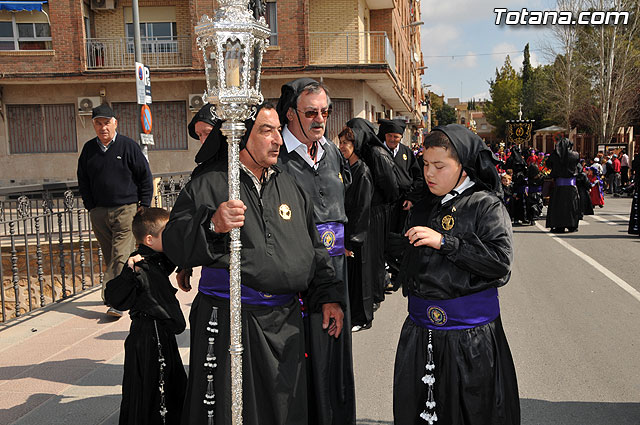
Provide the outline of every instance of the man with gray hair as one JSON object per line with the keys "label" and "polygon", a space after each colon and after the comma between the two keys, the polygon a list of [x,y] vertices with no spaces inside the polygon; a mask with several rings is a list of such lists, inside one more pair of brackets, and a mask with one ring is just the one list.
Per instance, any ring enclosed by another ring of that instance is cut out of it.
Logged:
{"label": "man with gray hair", "polygon": [[[137,143],[133,140],[116,132],[117,122],[113,110],[105,103],[92,110],[92,123],[97,136],[85,143],[78,161],[77,176],[80,193],[85,207],[89,212],[93,231],[103,252],[106,266],[102,286],[102,297],[104,302],[104,291],[105,283],[119,275],[130,254],[135,248],[135,241],[132,231],[132,221],[139,207],[149,207],[153,193],[152,177],[148,162]],[[123,313],[110,306],[106,314],[119,318]]]}
{"label": "man with gray hair", "polygon": [[[345,190],[352,180],[348,165],[336,145],[325,138],[326,125],[330,110],[330,100],[327,88],[322,84],[310,78],[301,78],[283,85],[277,109],[283,128],[282,133],[283,143],[281,147],[278,164],[295,179],[313,201],[315,222],[322,241],[328,251],[337,278],[345,283],[342,304],[348,307],[344,317],[344,332],[336,340],[322,330],[322,313],[308,309],[306,319],[309,386],[315,395],[309,397],[309,425],[355,425],[355,392],[352,357],[351,334],[347,274],[344,240],[344,225],[347,221],[344,200]],[[305,294],[301,297],[305,303]]]}

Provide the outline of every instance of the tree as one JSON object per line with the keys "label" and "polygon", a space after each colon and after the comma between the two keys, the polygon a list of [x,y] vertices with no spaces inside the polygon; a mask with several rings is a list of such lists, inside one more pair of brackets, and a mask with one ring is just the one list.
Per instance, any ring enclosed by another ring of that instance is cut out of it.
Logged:
{"label": "tree", "polygon": [[[551,25],[554,43],[546,46],[547,55],[553,60],[553,66],[550,70],[544,94],[550,105],[549,115],[553,117],[569,131],[571,124],[572,114],[578,109],[577,105],[579,80],[583,78],[584,73],[581,71],[576,50],[577,46],[578,32],[581,27],[574,25]],[[557,0],[557,10],[570,10],[576,14],[583,10],[583,0]]]}
{"label": "tree", "polygon": [[436,113],[436,118],[440,126],[449,124],[456,123],[457,119],[455,111],[456,109],[445,103],[444,103],[440,109]]}
{"label": "tree", "polygon": [[506,120],[512,120],[517,119],[522,92],[522,81],[512,66],[510,58],[507,54],[504,65],[500,69],[496,69],[495,79],[489,81],[491,100],[486,102],[484,110],[488,122],[496,128],[494,131],[498,138],[504,138],[506,133]]}
{"label": "tree", "polygon": [[640,3],[636,0],[592,0],[587,3],[591,10],[628,11],[631,15],[626,25],[610,25],[586,26],[580,30],[581,51],[591,83],[593,108],[587,109],[592,115],[593,125],[600,143],[608,143],[620,127],[630,123],[638,97],[638,89],[640,85],[640,58],[637,42],[639,27]]}

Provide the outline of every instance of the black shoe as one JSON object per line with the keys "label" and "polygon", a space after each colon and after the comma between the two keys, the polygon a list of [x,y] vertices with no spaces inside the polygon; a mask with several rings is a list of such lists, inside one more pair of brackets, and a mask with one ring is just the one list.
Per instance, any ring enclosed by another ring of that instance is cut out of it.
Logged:
{"label": "black shoe", "polygon": [[378,310],[380,306],[380,303],[376,302],[374,303],[373,304],[373,310],[374,312]]}
{"label": "black shoe", "polygon": [[578,227],[573,227],[571,228],[567,228],[567,232],[569,233],[576,232],[578,231]]}
{"label": "black shoe", "polygon": [[554,233],[565,233],[565,228],[551,228],[551,232]]}

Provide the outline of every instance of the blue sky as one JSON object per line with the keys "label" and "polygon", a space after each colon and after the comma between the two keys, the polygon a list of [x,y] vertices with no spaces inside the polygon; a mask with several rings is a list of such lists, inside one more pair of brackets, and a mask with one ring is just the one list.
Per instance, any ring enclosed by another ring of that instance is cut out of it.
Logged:
{"label": "blue sky", "polygon": [[[496,26],[494,8],[506,8],[510,10],[549,10],[555,8],[555,2],[550,0],[421,0],[421,20],[425,23],[421,28],[422,48],[425,64],[428,68],[422,78],[424,84],[431,84],[429,90],[447,97],[461,97],[463,100],[489,98],[488,80],[494,77],[496,67],[502,66],[507,52],[518,52],[509,54],[513,65],[518,71],[522,66],[523,55],[522,51],[527,42],[530,44],[532,66],[550,62],[544,52],[537,49],[545,49],[552,37],[548,28],[520,26],[514,27]],[[467,55],[463,57],[450,56]]]}

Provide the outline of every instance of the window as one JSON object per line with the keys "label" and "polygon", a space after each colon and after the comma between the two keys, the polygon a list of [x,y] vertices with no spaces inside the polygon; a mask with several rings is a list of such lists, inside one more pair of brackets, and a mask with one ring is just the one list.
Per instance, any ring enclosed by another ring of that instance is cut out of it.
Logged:
{"label": "window", "polygon": [[52,105],[7,105],[10,154],[35,153],[50,153],[77,152],[77,142],[75,112],[75,104],[54,104]]}
{"label": "window", "polygon": [[[154,137],[154,145],[149,146],[149,150],[188,150],[188,145],[186,128],[188,124],[186,114],[187,107],[185,101],[177,101],[175,102],[154,102],[150,107],[152,112],[153,120],[152,133]],[[118,132],[135,140],[139,139],[140,127],[140,106],[135,103],[130,103],[113,103],[113,109],[118,120]]]}
{"label": "window", "polygon": [[0,50],[52,50],[51,34],[49,24],[46,20],[43,22],[30,22],[26,19],[32,15],[24,15],[19,12],[10,14],[6,13],[0,14]]}
{"label": "window", "polygon": [[271,31],[269,42],[271,46],[278,46],[277,21],[277,5],[276,0],[266,0],[266,14],[265,16],[266,22],[269,27]]}
{"label": "window", "polygon": [[[142,53],[173,53],[178,51],[176,32],[176,22],[147,22],[145,23],[140,23],[140,28],[141,44]],[[134,48],[133,42],[134,36],[134,29],[132,23],[126,23],[126,30],[128,41],[128,49],[129,53],[134,53]]]}

